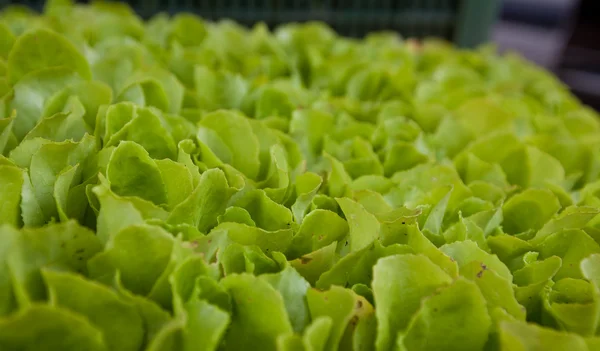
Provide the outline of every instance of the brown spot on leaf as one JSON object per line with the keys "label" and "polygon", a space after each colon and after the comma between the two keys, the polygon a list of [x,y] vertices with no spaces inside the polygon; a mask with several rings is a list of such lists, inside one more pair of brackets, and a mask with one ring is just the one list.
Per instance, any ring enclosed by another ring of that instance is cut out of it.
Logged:
{"label": "brown spot on leaf", "polygon": [[481,266],[482,270],[477,273],[477,277],[480,278],[482,277],[484,271],[487,270],[487,266],[485,264],[481,263]]}
{"label": "brown spot on leaf", "polygon": [[313,260],[311,257],[302,256],[301,258],[300,256],[300,260],[301,264],[307,264]]}
{"label": "brown spot on leaf", "polygon": [[193,249],[198,247],[198,245],[199,245],[197,240],[194,240],[187,243],[187,245],[188,247]]}
{"label": "brown spot on leaf", "polygon": [[363,304],[362,300],[358,299],[356,305],[358,306],[355,306],[359,309],[362,308]]}

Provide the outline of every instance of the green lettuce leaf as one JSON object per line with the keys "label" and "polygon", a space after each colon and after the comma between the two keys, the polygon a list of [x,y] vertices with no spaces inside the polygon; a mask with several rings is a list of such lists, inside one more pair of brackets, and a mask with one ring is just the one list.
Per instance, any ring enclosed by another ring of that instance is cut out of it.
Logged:
{"label": "green lettuce leaf", "polygon": [[350,322],[355,304],[355,295],[349,290],[334,286],[330,290],[321,292],[313,289],[309,290],[306,297],[312,320],[319,318],[328,317],[333,321],[324,350],[333,350],[337,349],[347,324]]}
{"label": "green lettuce leaf", "polygon": [[[50,267],[84,274],[88,273],[87,262],[102,250],[102,245],[92,231],[79,225],[74,220],[65,223],[49,225],[43,228],[22,230],[13,240],[9,240],[10,249],[6,253],[6,264],[12,275],[13,287],[16,299],[20,305],[28,305],[32,302],[44,299],[47,295],[40,269],[46,267]],[[3,231],[12,231],[11,227],[3,227]],[[35,260],[27,259],[34,256]]]}
{"label": "green lettuce leaf", "polygon": [[286,310],[292,326],[295,332],[302,332],[309,322],[309,307],[306,301],[307,292],[311,286],[293,267],[289,266],[279,273],[262,275],[260,278],[265,280],[280,292],[286,306]]}
{"label": "green lettuce leaf", "polygon": [[521,233],[530,229],[537,230],[542,228],[560,208],[560,204],[556,198],[549,190],[541,189],[529,189],[512,197],[504,204],[503,209],[504,220],[503,221],[503,227],[508,233],[515,234]]}
{"label": "green lettuce leaf", "polygon": [[[113,235],[107,243],[104,251],[91,259],[88,265],[90,277],[102,281],[112,278],[117,270],[120,272],[121,279],[123,286],[135,293],[144,295],[150,293],[154,284],[168,264],[174,240],[171,234],[158,227],[144,224],[130,225]],[[135,256],[130,256],[132,252],[136,252]]]}
{"label": "green lettuce leaf", "polygon": [[[412,317],[420,308],[422,299],[432,294],[438,289],[452,282],[452,278],[425,256],[408,254],[387,257],[379,260],[373,269],[373,291],[377,308],[376,312],[378,327],[376,350],[392,350],[396,342],[395,338],[398,333],[405,330],[409,325]],[[418,270],[420,274],[412,274]]]}
{"label": "green lettuce leaf", "polygon": [[[122,142],[113,152],[107,168],[107,179],[113,191],[122,196],[136,196],[152,202],[158,205],[166,203],[167,199],[166,191],[159,167],[143,147],[133,142]],[[148,190],[153,188],[153,192]]]}
{"label": "green lettuce leaf", "polygon": [[86,281],[80,276],[70,273],[66,273],[43,269],[42,274],[48,287],[49,299],[53,305],[65,308],[88,318],[91,323],[102,332],[103,338],[110,349],[119,350],[138,350],[142,344],[144,333],[142,319],[134,305],[121,300],[117,293],[97,283]]}
{"label": "green lettuce leaf", "polygon": [[[397,341],[401,349],[412,350],[452,350],[457,343],[461,342],[461,348],[465,350],[481,350],[486,343],[491,325],[491,319],[487,312],[486,301],[474,282],[459,279],[430,298],[425,300],[420,308],[413,317],[405,333],[400,335]],[[454,327],[459,323],[463,323],[460,328]]]}
{"label": "green lettuce leaf", "polygon": [[[44,305],[34,305],[6,319],[0,319],[0,347],[7,349],[16,349],[33,350],[42,345],[49,348],[64,350],[79,350],[83,349],[94,351],[103,351],[108,349],[100,330],[96,328],[83,316],[66,310]],[[69,338],[60,337],[69,334]]]}
{"label": "green lettuce leaf", "polygon": [[282,334],[289,333],[293,330],[287,314],[283,297],[267,282],[251,275],[244,274],[225,277],[220,283],[231,295],[235,312],[232,317],[230,326],[225,338],[226,349],[235,350],[245,347],[250,343],[261,346],[264,350],[276,350],[276,337]]}
{"label": "green lettuce leaf", "polygon": [[588,349],[583,338],[575,334],[561,333],[554,330],[522,322],[503,322],[500,328],[500,350],[510,350],[519,349],[531,351],[544,350],[580,350],[584,351]]}
{"label": "green lettuce leaf", "polygon": [[10,82],[14,84],[20,80],[29,73],[51,68],[64,67],[71,69],[85,79],[91,78],[91,73],[88,63],[85,59],[71,43],[64,37],[48,30],[42,29],[35,29],[20,36],[15,40],[14,45],[8,57],[9,73]]}
{"label": "green lettuce leaf", "polygon": [[2,199],[0,203],[0,224],[9,224],[13,226],[19,226],[22,221],[20,211],[21,195],[21,191],[24,181],[24,172],[19,168],[8,165],[0,165],[0,193],[2,193]]}

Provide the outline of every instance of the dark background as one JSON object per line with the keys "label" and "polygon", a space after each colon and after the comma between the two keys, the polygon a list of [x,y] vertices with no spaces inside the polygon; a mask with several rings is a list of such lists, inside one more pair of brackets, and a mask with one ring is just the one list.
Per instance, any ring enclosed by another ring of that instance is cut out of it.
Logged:
{"label": "dark background", "polygon": [[510,49],[517,50],[528,58],[552,71],[570,86],[574,93],[580,97],[584,102],[600,110],[600,1],[596,0],[504,0],[497,22],[492,32],[491,40],[495,41],[503,50]]}

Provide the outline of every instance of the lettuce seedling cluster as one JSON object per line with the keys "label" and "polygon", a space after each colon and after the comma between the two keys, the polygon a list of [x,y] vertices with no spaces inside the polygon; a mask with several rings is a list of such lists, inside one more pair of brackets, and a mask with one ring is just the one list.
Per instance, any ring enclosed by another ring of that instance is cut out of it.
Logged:
{"label": "lettuce seedling cluster", "polygon": [[230,21],[209,22],[190,14],[158,15],[144,22],[123,4],[98,2],[83,6],[55,0],[40,15],[21,7],[7,7],[0,14],[0,350],[125,351],[259,350],[296,351],[589,350],[600,350],[600,121],[597,113],[581,104],[554,76],[513,54],[498,55],[492,47],[463,51],[439,40],[405,41],[394,33],[376,33],[359,40],[339,36],[322,23],[286,24],[270,32],[262,23],[248,29]]}

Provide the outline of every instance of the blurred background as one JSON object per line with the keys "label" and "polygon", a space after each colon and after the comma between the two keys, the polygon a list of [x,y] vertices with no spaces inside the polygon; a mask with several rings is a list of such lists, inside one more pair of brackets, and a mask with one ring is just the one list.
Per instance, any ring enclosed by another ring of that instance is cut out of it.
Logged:
{"label": "blurred background", "polygon": [[[559,76],[587,104],[600,110],[600,0],[131,0],[127,2],[143,17],[147,18],[158,12],[174,12],[185,11],[194,12],[208,19],[230,18],[249,26],[262,20],[272,27],[284,22],[316,20],[325,21],[342,35],[360,37],[371,31],[384,30],[397,31],[406,37],[417,37],[436,36],[448,39],[463,47],[473,47],[489,41],[495,42],[501,51],[514,50]],[[0,0],[0,7],[9,4],[21,4],[39,10],[43,8],[44,0]]]}
{"label": "blurred background", "polygon": [[503,0],[496,20],[490,33],[490,39],[498,44],[501,50],[516,50],[529,59],[552,71],[571,87],[574,93],[586,103],[600,110],[600,1],[596,0]]}

